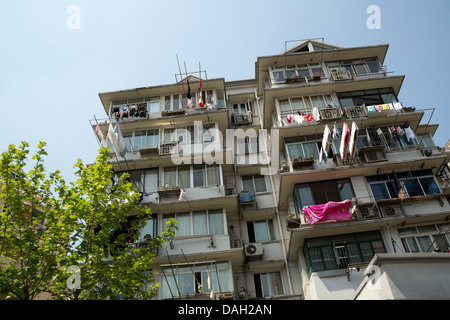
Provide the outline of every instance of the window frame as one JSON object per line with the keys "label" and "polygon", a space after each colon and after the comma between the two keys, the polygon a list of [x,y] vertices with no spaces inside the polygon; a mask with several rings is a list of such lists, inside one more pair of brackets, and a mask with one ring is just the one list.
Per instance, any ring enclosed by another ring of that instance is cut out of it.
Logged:
{"label": "window frame", "polygon": [[[373,256],[377,253],[381,253],[381,249],[387,253],[382,234],[377,230],[371,231],[354,233],[305,239],[304,252],[308,273],[337,269],[343,269],[347,268],[349,264],[356,263],[369,263]],[[357,255],[352,258],[349,254],[349,245],[356,245],[352,252]],[[315,256],[315,260],[312,259],[311,251],[316,251]],[[339,253],[337,248],[346,248]],[[329,252],[325,255],[324,249]],[[375,242],[379,245],[374,246]]]}
{"label": "window frame", "polygon": [[[211,235],[216,236],[227,235],[226,224],[226,214],[224,209],[206,209],[204,210],[186,211],[168,214],[161,216],[163,231],[165,227],[165,222],[169,220],[170,218],[174,218],[178,223],[177,224],[179,227],[182,223],[186,223],[189,225],[183,227],[187,233],[180,234],[180,226],[179,229],[175,231],[175,237],[195,237],[205,235]],[[206,227],[206,233],[199,233],[195,231],[195,217],[202,213],[206,214],[205,215]],[[211,216],[218,215],[219,213],[221,216],[222,230],[219,230],[219,233],[212,232],[216,227],[217,229],[217,224],[211,223]],[[184,217],[188,217],[184,222],[178,220],[180,216]]]}
{"label": "window frame", "polygon": [[[264,175],[252,175],[254,174],[250,175],[241,176],[241,190],[244,192],[253,192],[256,194],[264,193],[268,192],[267,183],[266,179]],[[255,176],[256,177],[259,179],[263,178],[265,190],[263,191],[256,191],[257,189],[257,184],[255,180]],[[244,189],[244,177],[252,181],[253,190],[250,190]]]}

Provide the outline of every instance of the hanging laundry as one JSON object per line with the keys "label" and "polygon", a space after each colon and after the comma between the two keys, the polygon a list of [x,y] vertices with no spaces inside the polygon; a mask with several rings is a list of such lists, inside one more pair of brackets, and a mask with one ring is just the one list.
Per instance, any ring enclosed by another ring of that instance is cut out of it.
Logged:
{"label": "hanging laundry", "polygon": [[311,122],[313,119],[312,115],[310,114],[309,114],[304,118],[309,122]]}
{"label": "hanging laundry", "polygon": [[290,124],[292,124],[290,123],[294,120],[294,116],[292,114],[288,114],[286,117],[287,122]]}
{"label": "hanging laundry", "polygon": [[396,126],[398,127],[395,129],[397,129],[397,133],[401,136],[402,136],[406,133],[405,132],[400,126]]}
{"label": "hanging laundry", "polygon": [[377,132],[378,136],[381,136],[383,133],[380,127],[379,129],[378,127]]}
{"label": "hanging laundry", "polygon": [[341,137],[341,132],[338,127],[336,123],[335,122],[332,135],[333,139],[336,139]]}
{"label": "hanging laundry", "polygon": [[395,102],[394,104],[393,102],[393,107],[394,109],[399,111],[403,109],[403,108],[400,102]]}
{"label": "hanging laundry", "polygon": [[203,107],[202,91],[202,87],[201,80],[200,78],[199,91],[199,107]]}
{"label": "hanging laundry", "polygon": [[380,105],[376,105],[374,106],[376,111],[378,112],[382,112],[383,110],[382,106]]}
{"label": "hanging laundry", "polygon": [[352,201],[347,199],[341,202],[333,202],[331,201],[325,204],[314,205],[302,208],[302,211],[304,214],[307,221],[312,225],[318,222],[334,220],[352,219],[352,214],[350,210],[352,205]]}
{"label": "hanging laundry", "polygon": [[359,129],[354,121],[352,122],[352,126],[350,138],[349,149],[350,157],[355,157],[357,148],[358,139],[358,135]]}
{"label": "hanging laundry", "polygon": [[367,142],[370,147],[371,144],[371,140],[370,135],[367,127],[366,130],[366,134]]}
{"label": "hanging laundry", "polygon": [[190,100],[192,98],[191,93],[191,91],[189,83],[189,79],[187,77],[187,84],[188,88],[186,96],[188,100],[189,99]]}
{"label": "hanging laundry", "polygon": [[294,121],[299,124],[303,124],[305,122],[305,118],[302,115],[296,114],[294,116]]}
{"label": "hanging laundry", "polygon": [[109,125],[108,134],[108,138],[111,142],[112,144],[117,157],[124,157],[127,151],[123,137],[120,130],[119,124],[117,121],[114,129],[113,130],[111,122]]}
{"label": "hanging laundry", "polygon": [[347,155],[349,143],[350,135],[350,131],[346,122],[344,122],[343,127],[341,140],[340,149],[340,153],[341,159],[344,159]]}
{"label": "hanging laundry", "polygon": [[382,106],[381,104],[382,110],[390,110],[390,108],[389,104],[383,104]]}
{"label": "hanging laundry", "polygon": [[322,163],[322,158],[325,162],[326,164],[327,160],[327,154],[331,144],[331,132],[328,126],[329,125],[325,125],[322,143],[321,151],[319,155],[319,163]]}
{"label": "hanging laundry", "polygon": [[375,111],[375,106],[371,105],[373,106],[367,106],[367,111],[370,112],[375,112],[376,110]]}
{"label": "hanging laundry", "polygon": [[415,135],[413,131],[410,126],[406,128],[404,129],[406,130],[404,130],[406,134],[407,139],[408,141],[412,139],[415,139]]}

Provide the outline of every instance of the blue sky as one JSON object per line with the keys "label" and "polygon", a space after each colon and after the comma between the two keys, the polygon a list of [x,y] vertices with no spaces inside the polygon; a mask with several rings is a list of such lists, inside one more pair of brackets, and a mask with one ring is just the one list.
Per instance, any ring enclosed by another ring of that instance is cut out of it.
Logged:
{"label": "blue sky", "polygon": [[[73,179],[73,166],[80,157],[86,164],[94,161],[99,147],[89,123],[89,119],[106,117],[97,94],[101,92],[172,83],[178,70],[176,55],[192,71],[197,70],[199,61],[209,78],[224,77],[227,81],[254,78],[254,62],[258,56],[277,54],[284,50],[285,41],[324,37],[325,42],[345,47],[385,44],[390,44],[385,64],[393,74],[406,76],[398,98],[407,106],[414,106],[419,109],[436,107],[431,122],[440,125],[435,137],[436,144],[443,146],[450,137],[449,121],[450,113],[446,95],[449,88],[450,13],[450,0],[413,1],[357,0],[287,0],[269,1],[263,0],[191,1],[169,0],[165,1],[133,0],[88,1],[84,0],[15,0],[1,3],[0,8],[0,100],[2,120],[0,127],[0,151],[4,151],[10,143],[29,142],[33,148],[42,140],[48,143],[47,171],[61,170],[67,181]],[[370,15],[366,11],[370,5],[378,5],[381,13],[381,29],[367,29],[366,22]],[[80,10],[80,29],[68,29],[66,23],[71,15],[66,9],[75,4]],[[426,111],[422,122],[427,122],[432,112]]]}

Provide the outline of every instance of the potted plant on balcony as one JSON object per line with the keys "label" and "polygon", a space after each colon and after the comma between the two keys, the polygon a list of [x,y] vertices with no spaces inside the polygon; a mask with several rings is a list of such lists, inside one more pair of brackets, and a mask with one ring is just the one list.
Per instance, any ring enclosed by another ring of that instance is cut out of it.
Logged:
{"label": "potted plant on balcony", "polygon": [[297,156],[299,157],[293,157],[292,162],[292,164],[294,169],[312,165],[314,164],[314,156],[307,157],[303,158],[302,156]]}
{"label": "potted plant on balcony", "polygon": [[289,171],[289,168],[286,161],[282,160],[284,161],[281,161],[280,166],[281,164],[280,171],[281,172],[285,172]]}

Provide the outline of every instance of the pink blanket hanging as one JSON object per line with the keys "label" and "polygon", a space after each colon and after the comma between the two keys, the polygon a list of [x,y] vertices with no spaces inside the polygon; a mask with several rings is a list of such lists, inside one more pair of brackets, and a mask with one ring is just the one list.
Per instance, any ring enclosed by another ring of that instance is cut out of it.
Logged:
{"label": "pink blanket hanging", "polygon": [[350,211],[352,204],[352,200],[346,200],[341,202],[333,202],[331,201],[325,204],[314,205],[306,207],[302,210],[305,215],[306,219],[311,225],[319,222],[333,220],[351,219],[352,215]]}

